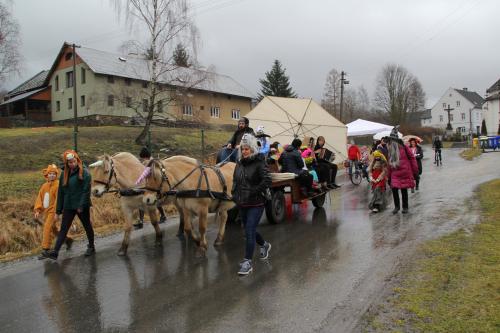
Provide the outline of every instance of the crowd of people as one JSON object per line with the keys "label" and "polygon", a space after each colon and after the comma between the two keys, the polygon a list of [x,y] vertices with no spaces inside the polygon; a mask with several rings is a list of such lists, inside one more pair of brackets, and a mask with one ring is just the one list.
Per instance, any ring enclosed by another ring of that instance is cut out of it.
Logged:
{"label": "crowd of people", "polygon": [[[240,217],[245,229],[245,254],[237,274],[246,275],[253,271],[252,263],[256,243],[259,247],[260,259],[268,259],[271,246],[256,229],[263,214],[266,201],[270,199],[271,176],[269,171],[294,174],[300,186],[304,197],[310,197],[327,190],[339,188],[335,181],[338,169],[333,160],[336,155],[325,147],[326,142],[323,136],[316,138],[308,137],[303,141],[297,138],[287,145],[271,141],[261,125],[254,131],[249,125],[248,119],[244,117],[238,121],[238,128],[218,158],[222,161],[232,161],[236,163],[232,192],[233,199],[237,205]],[[91,177],[77,153],[71,149],[63,152],[63,170],[52,164],[42,171],[46,181],[40,189],[34,207],[35,219],[44,214],[44,220],[41,259],[56,259],[63,244],[70,249],[74,240],[67,235],[75,216],[78,216],[86,232],[88,243],[85,255],[90,256],[95,253],[93,228],[90,219],[90,197]],[[411,139],[407,146],[399,137],[395,127],[390,136],[374,143],[370,158],[352,142],[348,150],[348,157],[350,164],[361,163],[365,166],[366,176],[370,181],[372,192],[369,208],[375,213],[386,208],[386,189],[391,188],[394,204],[393,215],[402,210],[403,215],[409,212],[408,189],[418,192],[422,167],[423,150],[416,139]],[[144,164],[151,159],[151,153],[145,147],[139,155]],[[144,212],[139,212],[139,221],[134,227],[142,228]],[[164,210],[159,205],[158,209],[162,221],[166,220]],[[56,223],[61,220],[61,229],[57,230]],[[56,237],[54,249],[49,248]],[[351,166],[348,172],[352,174]]]}

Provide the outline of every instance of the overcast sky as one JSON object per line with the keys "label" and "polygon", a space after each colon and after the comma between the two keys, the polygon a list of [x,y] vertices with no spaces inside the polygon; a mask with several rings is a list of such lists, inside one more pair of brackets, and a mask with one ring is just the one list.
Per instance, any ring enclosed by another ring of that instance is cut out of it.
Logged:
{"label": "overcast sky", "polygon": [[[191,2],[202,41],[198,60],[205,66],[213,65],[219,73],[229,75],[256,94],[260,88],[258,81],[271,66],[274,59],[280,59],[286,68],[293,88],[302,97],[311,97],[320,102],[327,73],[331,69],[346,70],[351,89],[363,84],[372,98],[378,72],[386,63],[396,63],[404,66],[420,80],[427,95],[427,106],[431,107],[448,87],[460,88],[467,87],[483,96],[487,88],[500,78],[500,1],[496,0],[308,0],[196,0]],[[24,67],[21,77],[11,79],[5,86],[10,89],[43,69],[49,69],[64,41],[74,41],[84,46],[102,50],[116,52],[122,42],[132,37],[124,22],[119,20],[108,0],[16,0],[13,5],[13,13],[21,27],[23,45]]]}

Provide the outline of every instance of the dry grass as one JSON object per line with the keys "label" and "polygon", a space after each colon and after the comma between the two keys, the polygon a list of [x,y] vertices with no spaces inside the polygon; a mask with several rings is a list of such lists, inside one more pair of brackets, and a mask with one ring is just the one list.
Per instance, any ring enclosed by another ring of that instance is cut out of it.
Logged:
{"label": "dry grass", "polygon": [[480,156],[482,154],[482,150],[478,148],[471,148],[463,150],[460,154],[460,156],[466,160],[471,161],[475,158]]}
{"label": "dry grass", "polygon": [[[388,301],[395,309],[390,316],[390,329],[385,325],[377,326],[378,318],[373,319],[371,331],[382,332],[392,331],[419,332],[500,332],[500,241],[500,179],[482,185],[478,194],[481,206],[481,223],[475,226],[472,231],[460,230],[442,238],[428,242],[422,247],[418,260],[414,261],[412,268],[407,272],[401,286],[395,289],[395,295]],[[382,322],[388,323],[387,319]]]}
{"label": "dry grass", "polygon": [[[72,145],[72,128],[53,127],[51,128],[21,129],[0,129],[0,191],[0,262],[38,253],[41,249],[42,226],[40,221],[35,221],[33,217],[33,206],[37,192],[44,180],[40,170],[47,165],[58,161],[62,152]],[[141,128],[109,127],[80,128],[79,139],[79,151],[85,161],[89,162],[94,161],[97,156],[106,153],[112,154],[121,151],[138,152],[141,147],[133,143]],[[169,148],[168,155],[182,154],[201,158],[200,129],[153,128],[152,133],[153,143],[156,152],[161,148]],[[96,235],[105,235],[122,230],[124,222],[117,197],[110,195],[100,199],[93,199],[93,206],[91,210],[91,218]],[[205,130],[206,159],[213,163],[215,150],[230,137],[231,133],[222,131]],[[70,232],[76,238],[85,237],[81,224],[77,220]],[[174,207],[167,207],[166,211],[168,215],[178,214]]]}

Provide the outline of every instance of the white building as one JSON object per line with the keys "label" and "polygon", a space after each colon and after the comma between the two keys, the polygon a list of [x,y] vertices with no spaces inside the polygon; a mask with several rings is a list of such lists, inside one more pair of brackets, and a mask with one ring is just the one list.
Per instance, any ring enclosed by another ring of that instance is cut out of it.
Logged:
{"label": "white building", "polygon": [[496,135],[500,134],[500,79],[492,85],[486,92],[486,102],[483,106],[483,119],[485,120],[487,132],[487,135]]}
{"label": "white building", "polygon": [[448,122],[448,113],[445,109],[450,108],[450,121],[453,132],[458,132],[465,136],[472,132],[475,133],[480,129],[482,121],[482,107],[485,101],[480,95],[475,92],[470,91],[466,88],[461,89],[449,88],[433,107],[429,113],[425,111],[421,121],[421,126],[432,127],[446,129]]}

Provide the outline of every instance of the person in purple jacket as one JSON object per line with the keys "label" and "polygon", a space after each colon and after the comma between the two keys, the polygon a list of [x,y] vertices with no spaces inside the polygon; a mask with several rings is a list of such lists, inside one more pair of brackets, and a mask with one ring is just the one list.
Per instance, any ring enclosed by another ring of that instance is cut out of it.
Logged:
{"label": "person in purple jacket", "polygon": [[388,173],[389,183],[393,193],[394,205],[393,214],[397,214],[401,208],[399,193],[401,191],[402,203],[402,214],[408,214],[408,189],[415,188],[415,182],[414,175],[418,174],[418,166],[414,155],[398,136],[398,126],[393,128],[393,129],[389,137],[387,137],[388,159]]}

